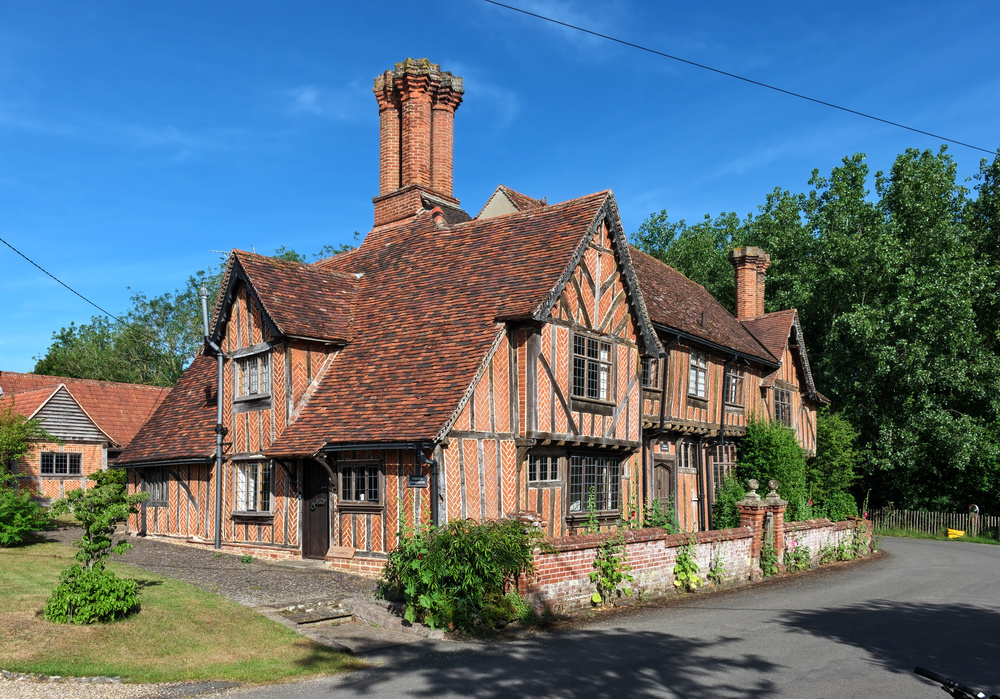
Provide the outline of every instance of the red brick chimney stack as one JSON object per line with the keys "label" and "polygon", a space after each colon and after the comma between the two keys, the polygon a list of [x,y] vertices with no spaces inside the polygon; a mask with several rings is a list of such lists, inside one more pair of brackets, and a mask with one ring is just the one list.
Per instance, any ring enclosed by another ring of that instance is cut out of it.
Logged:
{"label": "red brick chimney stack", "polygon": [[770,264],[770,256],[760,248],[749,246],[736,248],[730,253],[729,260],[735,269],[736,281],[736,318],[741,321],[759,318],[764,315],[764,298],[766,271]]}
{"label": "red brick chimney stack", "polygon": [[412,216],[422,207],[422,199],[426,198],[457,206],[459,202],[453,195],[453,130],[454,112],[462,101],[463,81],[426,59],[408,59],[375,79],[374,90],[380,113],[380,182],[379,195],[373,199],[375,206],[375,225],[379,226]]}

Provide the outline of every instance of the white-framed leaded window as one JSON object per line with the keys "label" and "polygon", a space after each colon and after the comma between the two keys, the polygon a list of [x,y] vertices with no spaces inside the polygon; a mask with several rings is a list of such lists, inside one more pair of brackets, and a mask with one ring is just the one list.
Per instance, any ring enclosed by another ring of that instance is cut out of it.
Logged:
{"label": "white-framed leaded window", "polygon": [[611,512],[620,510],[620,463],[619,459],[603,456],[579,455],[570,455],[570,476],[569,509],[570,514],[589,512],[591,493],[593,493],[593,507],[596,512]]}
{"label": "white-framed leaded window", "polygon": [[167,469],[162,467],[154,467],[146,469],[144,474],[146,490],[150,495],[146,502],[147,506],[168,506],[169,502],[169,477]]}
{"label": "white-framed leaded window", "polygon": [[738,405],[744,405],[745,400],[744,395],[745,378],[743,373],[738,370],[733,369],[727,376],[727,384],[725,390],[725,399],[727,403]]}
{"label": "white-framed leaded window", "polygon": [[236,474],[235,511],[241,513],[270,513],[272,509],[273,497],[273,468],[271,462],[247,462],[236,465]]}
{"label": "white-framed leaded window", "polygon": [[773,399],[775,420],[787,427],[793,427],[792,404],[792,393],[788,390],[777,388],[773,388]]}
{"label": "white-framed leaded window", "polygon": [[340,470],[340,503],[345,504],[362,504],[379,505],[382,501],[381,467],[377,464],[363,464],[359,465],[341,465]]}
{"label": "white-framed leaded window", "polygon": [[269,351],[236,359],[236,373],[237,397],[269,396],[271,392],[271,376],[270,355]]}
{"label": "white-framed leaded window", "polygon": [[70,475],[82,475],[82,454],[75,452],[41,452],[40,457],[40,471],[41,475]]}
{"label": "white-framed leaded window", "polygon": [[705,398],[707,394],[707,371],[708,361],[706,353],[693,350],[690,352],[689,367],[689,395],[702,398]]}
{"label": "white-framed leaded window", "polygon": [[697,469],[698,463],[697,443],[690,439],[681,439],[676,442],[677,462],[678,466],[685,468]]}
{"label": "white-framed leaded window", "polygon": [[533,454],[528,456],[528,482],[534,482],[555,481],[559,481],[559,456],[552,454]]}
{"label": "white-framed leaded window", "polygon": [[659,359],[654,357],[644,357],[642,360],[642,386],[645,388],[659,388]]}
{"label": "white-framed leaded window", "polygon": [[613,401],[612,365],[613,357],[612,343],[601,339],[575,334],[573,340],[573,365],[572,388],[574,397],[604,401]]}

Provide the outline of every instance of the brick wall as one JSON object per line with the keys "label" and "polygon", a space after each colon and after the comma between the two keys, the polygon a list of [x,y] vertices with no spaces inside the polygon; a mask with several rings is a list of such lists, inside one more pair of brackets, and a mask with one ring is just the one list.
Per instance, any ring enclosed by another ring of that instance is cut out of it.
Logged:
{"label": "brick wall", "polygon": [[[104,468],[105,454],[103,445],[99,444],[33,442],[30,446],[28,454],[18,465],[19,481],[19,489],[23,492],[31,492],[33,497],[45,500],[57,499],[65,496],[69,491],[87,487],[87,476]],[[41,475],[40,470],[40,455],[43,452],[81,453],[81,475]]]}

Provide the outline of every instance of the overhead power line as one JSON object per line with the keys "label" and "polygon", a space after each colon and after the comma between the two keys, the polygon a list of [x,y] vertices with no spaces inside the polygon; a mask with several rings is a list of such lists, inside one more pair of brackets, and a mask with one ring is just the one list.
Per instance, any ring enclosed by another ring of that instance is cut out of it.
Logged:
{"label": "overhead power line", "polygon": [[791,96],[906,130],[993,155],[995,151],[918,129],[913,127],[802,94],[686,59],[631,42],[532,12],[494,0],[483,0],[484,2],[590,35],[676,61]]}
{"label": "overhead power line", "polygon": [[116,321],[121,322],[119,318],[101,307],[66,284],[36,263],[4,239],[0,237],[1,242],[32,265],[64,287],[74,294]]}

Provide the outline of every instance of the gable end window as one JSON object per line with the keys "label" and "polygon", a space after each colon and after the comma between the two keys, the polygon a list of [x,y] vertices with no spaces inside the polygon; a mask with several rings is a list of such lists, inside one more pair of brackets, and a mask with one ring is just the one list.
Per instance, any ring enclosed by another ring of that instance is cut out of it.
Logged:
{"label": "gable end window", "polygon": [[381,484],[381,467],[377,464],[365,464],[361,465],[342,465],[340,471],[340,500],[342,504],[360,504],[377,505],[381,504],[382,489]]}
{"label": "gable end window", "polygon": [[792,394],[789,390],[774,388],[773,391],[774,415],[776,420],[787,427],[792,427]]}
{"label": "gable end window", "polygon": [[642,360],[642,386],[645,388],[659,388],[659,359],[651,357],[644,357]]}
{"label": "gable end window", "polygon": [[241,358],[235,360],[237,377],[236,375],[237,397],[241,398],[248,397],[265,397],[270,395],[271,389],[270,355],[267,351],[263,353]]}
{"label": "gable end window", "polygon": [[688,391],[689,395],[701,398],[706,398],[707,368],[708,361],[705,353],[692,350],[690,354],[689,367],[689,387]]}
{"label": "gable end window", "polygon": [[573,339],[573,365],[572,388],[574,397],[609,402],[613,400],[612,383],[612,343],[599,339],[577,334]]}
{"label": "gable end window", "polygon": [[236,506],[235,511],[239,513],[270,513],[272,508],[272,465],[268,462],[249,462],[236,465],[236,489],[235,498]]}
{"label": "gable end window", "polygon": [[81,475],[82,454],[74,452],[42,452],[40,456],[40,473],[43,475]]}

